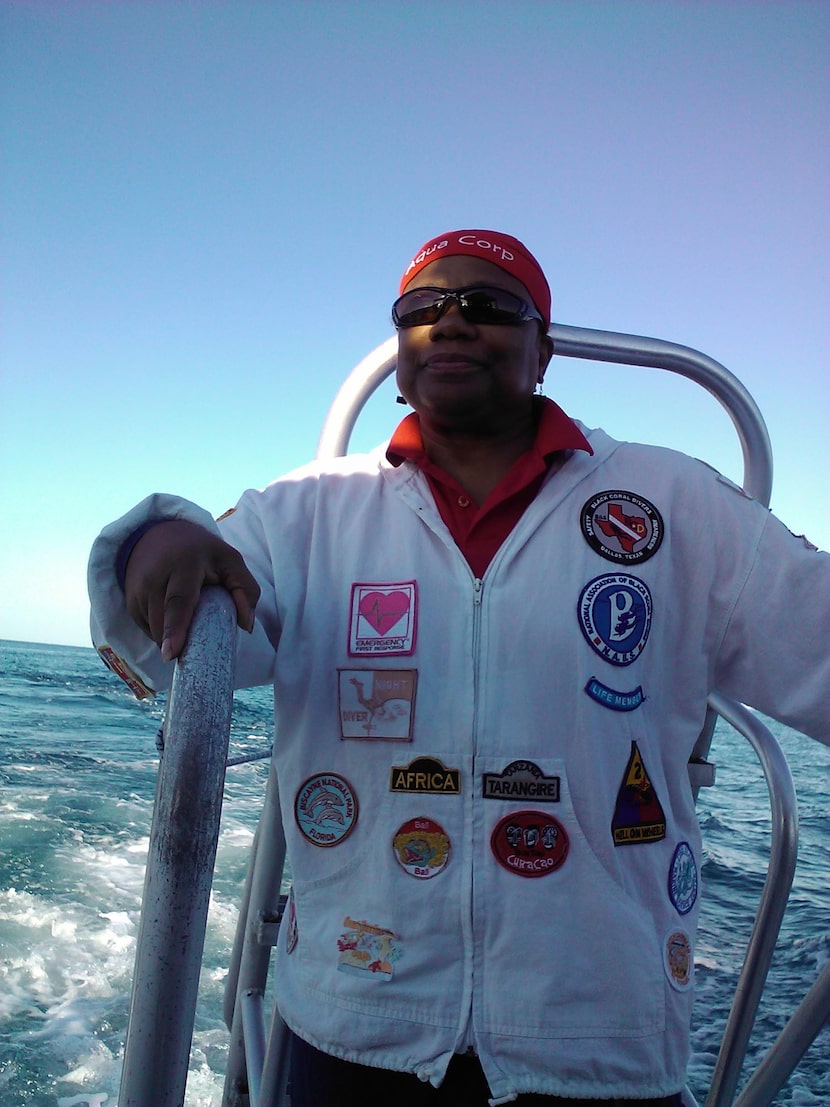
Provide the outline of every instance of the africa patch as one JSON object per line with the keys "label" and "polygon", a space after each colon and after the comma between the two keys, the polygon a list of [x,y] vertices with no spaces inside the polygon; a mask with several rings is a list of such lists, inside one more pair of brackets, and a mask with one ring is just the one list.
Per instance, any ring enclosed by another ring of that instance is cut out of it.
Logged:
{"label": "africa patch", "polygon": [[673,855],[668,874],[668,891],[670,900],[680,915],[686,915],[692,908],[697,899],[698,889],[698,877],[697,868],[693,852],[688,843],[684,841],[678,844]]}
{"label": "africa patch", "polygon": [[612,710],[625,712],[634,710],[641,705],[645,697],[641,686],[626,692],[620,692],[605,685],[592,675],[585,687],[585,692],[598,703]]}
{"label": "africa patch", "polygon": [[414,652],[417,624],[417,581],[395,583],[353,583],[351,592],[348,653],[352,656],[386,656],[409,655]]}
{"label": "africa patch", "polygon": [[358,815],[358,804],[356,796],[348,782],[341,776],[331,773],[318,773],[306,780],[297,791],[294,806],[295,819],[302,834],[311,844],[322,847],[335,846],[344,840],[354,828]]}
{"label": "africa patch", "polygon": [[502,818],[496,825],[491,835],[491,849],[496,859],[507,871],[526,878],[534,878],[548,875],[560,868],[566,859],[569,847],[569,838],[564,826],[552,816],[546,813],[531,810],[512,813]]}
{"label": "africa patch", "polygon": [[542,803],[554,803],[560,801],[560,778],[556,776],[546,776],[534,762],[526,760],[517,760],[512,762],[500,773],[483,773],[482,794],[484,799],[531,801]]}
{"label": "africa patch", "polygon": [[120,656],[109,646],[100,646],[97,651],[102,660],[107,667],[124,681],[137,699],[141,699],[154,696],[154,690],[148,686]]}
{"label": "africa patch", "polygon": [[630,564],[644,562],[654,555],[662,542],[664,531],[662,517],[651,502],[629,491],[623,490],[611,490],[598,493],[585,502],[581,511],[580,524],[583,535],[596,553],[608,560]]}
{"label": "africa patch", "polygon": [[648,776],[642,757],[636,743],[632,741],[630,755],[618,793],[612,823],[612,833],[615,846],[663,840],[666,832],[666,821],[662,807]]}
{"label": "africa patch", "polygon": [[356,669],[339,669],[338,674],[338,698],[342,739],[411,741],[417,676],[416,670]]}
{"label": "africa patch", "polygon": [[460,769],[447,767],[435,757],[424,756],[416,758],[406,766],[393,766],[390,775],[390,791],[406,793],[427,794],[460,794]]}
{"label": "africa patch", "polygon": [[401,951],[397,944],[399,938],[393,931],[362,921],[356,921],[347,916],[343,919],[343,930],[336,943],[339,954],[337,970],[348,973],[367,974],[366,978],[373,977],[378,980],[387,981],[392,978],[394,963],[401,957]]}
{"label": "africa patch", "polygon": [[652,604],[650,591],[644,582],[629,574],[607,574],[592,580],[583,590],[579,598],[578,611],[581,631],[590,645],[601,658],[616,666],[626,666],[634,662],[644,649],[651,628]]}
{"label": "africa patch", "polygon": [[694,970],[692,947],[690,936],[684,930],[676,929],[665,936],[663,947],[663,960],[665,972],[672,987],[679,991],[687,991],[693,982]]}
{"label": "africa patch", "polygon": [[403,824],[393,837],[393,849],[396,860],[408,874],[419,879],[428,879],[437,875],[445,869],[449,861],[450,849],[450,840],[443,828],[431,818],[421,817],[412,819]]}

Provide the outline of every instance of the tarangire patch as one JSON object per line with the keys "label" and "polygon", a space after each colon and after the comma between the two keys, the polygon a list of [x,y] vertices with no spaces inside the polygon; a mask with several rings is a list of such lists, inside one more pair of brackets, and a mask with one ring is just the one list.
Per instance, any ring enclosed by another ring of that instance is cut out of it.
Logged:
{"label": "tarangire patch", "polygon": [[580,518],[581,530],[588,543],[599,555],[608,560],[629,564],[644,562],[656,553],[663,539],[664,529],[661,515],[650,501],[632,492],[624,490],[608,490],[596,494],[583,505]]}
{"label": "tarangire patch", "polygon": [[482,793],[483,799],[496,799],[543,803],[560,802],[560,778],[556,776],[546,776],[535,762],[527,760],[517,760],[512,762],[500,773],[483,773]]}
{"label": "tarangire patch", "polygon": [[512,813],[502,818],[493,829],[491,836],[491,849],[496,859],[507,871],[526,878],[542,877],[551,874],[564,864],[569,848],[569,838],[564,826],[555,818],[547,813],[531,810]]}
{"label": "tarangire patch", "polygon": [[379,980],[387,981],[392,978],[394,963],[401,957],[401,949],[396,945],[399,936],[392,931],[363,921],[356,921],[347,916],[343,920],[343,930],[336,942],[339,953],[337,970],[348,973],[365,974]]}
{"label": "tarangire patch", "polygon": [[652,602],[650,591],[644,582],[629,574],[607,574],[591,580],[582,591],[579,599],[578,612],[580,627],[586,640],[601,658],[616,666],[627,666],[636,660],[644,649],[651,628]]}
{"label": "tarangire patch", "polygon": [[663,840],[666,833],[666,821],[662,807],[650,780],[636,742],[632,741],[630,755],[618,793],[612,821],[612,833],[615,846]]}
{"label": "tarangire patch", "polygon": [[328,773],[318,773],[308,778],[297,791],[294,806],[295,820],[302,834],[311,844],[322,847],[332,847],[343,841],[353,830],[358,818],[358,804],[356,795],[347,780],[338,774]]}
{"label": "tarangire patch", "polygon": [[414,652],[417,627],[417,581],[391,583],[353,583],[351,593],[348,653],[352,656],[394,656],[409,655]]}

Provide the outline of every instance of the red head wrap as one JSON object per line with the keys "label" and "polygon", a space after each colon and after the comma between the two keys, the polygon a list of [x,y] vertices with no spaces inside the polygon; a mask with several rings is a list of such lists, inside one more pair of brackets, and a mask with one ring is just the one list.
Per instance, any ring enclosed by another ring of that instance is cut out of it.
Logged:
{"label": "red head wrap", "polygon": [[498,232],[482,230],[459,230],[440,235],[426,243],[409,263],[401,279],[400,293],[420,270],[439,258],[455,255],[468,255],[482,258],[498,266],[518,279],[528,291],[535,306],[543,317],[546,329],[550,324],[551,296],[549,286],[539,263],[521,242],[512,236]]}

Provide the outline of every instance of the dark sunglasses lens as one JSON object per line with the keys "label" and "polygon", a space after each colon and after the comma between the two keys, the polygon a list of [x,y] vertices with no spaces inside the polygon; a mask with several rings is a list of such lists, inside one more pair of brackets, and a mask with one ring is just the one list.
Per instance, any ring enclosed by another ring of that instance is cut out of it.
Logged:
{"label": "dark sunglasses lens", "polygon": [[462,312],[465,318],[474,323],[488,324],[502,324],[512,322],[521,314],[524,304],[520,298],[505,290],[496,288],[482,287],[469,290],[463,294]]}
{"label": "dark sunglasses lens", "polygon": [[526,306],[523,300],[507,290],[488,286],[476,286],[461,290],[446,290],[426,287],[413,290],[402,295],[393,305],[392,316],[394,324],[399,327],[409,327],[434,324],[443,314],[448,294],[457,302],[465,319],[475,324],[509,324],[526,318]]}
{"label": "dark sunglasses lens", "polygon": [[413,290],[404,294],[394,303],[392,311],[393,321],[397,326],[406,327],[431,324],[435,322],[440,314],[443,297],[441,292],[434,289],[423,288]]}

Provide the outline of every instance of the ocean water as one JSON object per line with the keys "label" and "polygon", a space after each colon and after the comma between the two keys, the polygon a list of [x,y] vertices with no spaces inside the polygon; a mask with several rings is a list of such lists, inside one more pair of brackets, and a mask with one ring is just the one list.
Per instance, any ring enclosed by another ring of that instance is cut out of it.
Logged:
{"label": "ocean water", "polygon": [[[0,1105],[10,1107],[116,1107],[144,869],[158,761],[154,742],[164,704],[136,701],[91,650],[0,641]],[[720,723],[713,746],[719,784],[701,794],[699,809],[706,847],[702,875],[704,904],[696,967],[698,985],[689,1080],[696,1097],[703,1102],[764,876],[768,849],[769,807],[761,771],[747,742]],[[799,796],[801,858],[750,1053],[760,1058],[830,954],[830,750],[772,723],[790,762]],[[267,778],[267,761],[229,768],[186,1097],[186,1107],[220,1107],[228,1037],[221,1015],[225,968],[235,932],[238,899]],[[824,1029],[775,1103],[801,1106],[830,1104],[830,1028]],[[271,740],[270,692],[264,689],[237,693],[231,741],[231,756],[263,751]]]}

